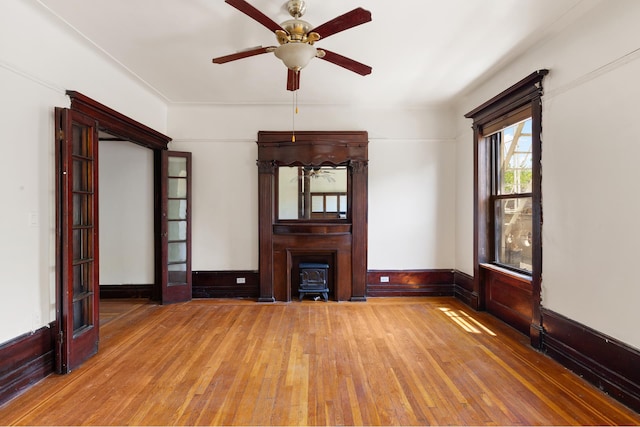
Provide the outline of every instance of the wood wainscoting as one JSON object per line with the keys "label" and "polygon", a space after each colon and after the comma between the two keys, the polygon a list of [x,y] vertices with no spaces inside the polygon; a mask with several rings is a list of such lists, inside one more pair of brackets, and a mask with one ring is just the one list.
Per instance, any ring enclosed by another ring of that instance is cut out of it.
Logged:
{"label": "wood wainscoting", "polygon": [[478,294],[475,290],[474,285],[474,277],[458,270],[454,270],[454,293],[455,297],[476,310],[480,309]]}
{"label": "wood wainscoting", "polygon": [[101,284],[99,288],[100,290],[100,299],[137,299],[139,298],[152,299],[154,287],[154,284],[133,284],[111,285],[107,285]]}
{"label": "wood wainscoting", "polygon": [[259,275],[258,271],[248,270],[238,270],[234,271],[192,271],[192,288],[193,298],[258,298],[260,289],[259,282]]}
{"label": "wood wainscoting", "polygon": [[41,328],[31,333],[23,335],[0,346],[0,405],[27,389],[32,385],[54,372],[55,331],[56,330],[54,322],[47,327]]}
{"label": "wood wainscoting", "polygon": [[430,270],[370,270],[367,274],[367,296],[372,297],[407,296],[454,296],[454,271],[449,269],[432,269]]}
{"label": "wood wainscoting", "polygon": [[505,270],[492,265],[482,264],[480,267],[481,279],[484,284],[484,295],[485,307],[487,311],[528,336],[530,335],[531,327],[533,316],[533,296],[531,282],[529,277]]}
{"label": "wood wainscoting", "polygon": [[640,413],[640,352],[624,343],[552,311],[542,308],[543,324],[543,350],[554,359],[613,397]]}

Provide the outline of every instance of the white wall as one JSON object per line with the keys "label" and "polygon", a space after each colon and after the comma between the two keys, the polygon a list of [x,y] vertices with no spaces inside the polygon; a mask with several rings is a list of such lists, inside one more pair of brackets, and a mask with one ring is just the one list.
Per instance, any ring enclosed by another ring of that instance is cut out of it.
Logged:
{"label": "white wall", "polygon": [[192,270],[258,270],[258,227],[257,220],[258,204],[256,155],[257,151],[255,142],[239,140],[229,141],[186,141],[177,139],[170,143],[171,150],[192,152]]}
{"label": "white wall", "polygon": [[[640,32],[636,29],[640,18],[640,2],[633,0],[604,1],[572,25],[532,50],[464,98],[458,111],[458,118],[538,68],[549,68],[551,73],[544,79],[542,171],[543,223],[543,249],[542,300],[543,306],[638,348],[640,343],[637,325],[640,321],[637,303],[640,298],[640,287],[636,285],[634,267],[639,254],[640,228],[636,226],[640,213],[638,169],[637,160],[640,156],[637,130],[640,90],[637,80],[640,73]],[[457,267],[471,273],[471,234],[463,233],[472,221],[472,176],[459,171],[458,177],[466,181],[458,186],[458,211]],[[472,135],[469,120],[459,119],[458,165],[469,165]]]}
{"label": "white wall", "polygon": [[153,150],[126,141],[99,141],[99,225],[100,285],[145,284],[154,284],[154,207]]}
{"label": "white wall", "polygon": [[[345,106],[328,106],[300,105],[295,126],[296,130],[367,130],[369,134],[369,269],[411,269],[452,268],[454,264],[455,155],[455,142],[450,111],[445,108],[391,110]],[[258,241],[257,146],[255,142],[259,130],[288,130],[292,128],[291,105],[259,106],[173,105],[169,111],[168,134],[175,138],[169,148],[193,152],[193,270],[258,269]]]}
{"label": "white wall", "polygon": [[399,270],[453,268],[454,263],[455,227],[454,221],[455,201],[455,145],[449,140],[418,139],[414,140],[374,140],[369,145],[369,226],[368,269]]}
{"label": "white wall", "polygon": [[0,213],[0,317],[0,344],[46,325],[55,319],[55,270],[54,129],[53,110],[55,106],[68,107],[69,101],[64,90],[77,90],[162,132],[166,124],[166,106],[164,101],[132,79],[109,59],[99,53],[76,34],[62,25],[36,2],[17,0],[3,0],[0,4],[0,122],[3,154],[0,158],[0,179],[5,196]]}

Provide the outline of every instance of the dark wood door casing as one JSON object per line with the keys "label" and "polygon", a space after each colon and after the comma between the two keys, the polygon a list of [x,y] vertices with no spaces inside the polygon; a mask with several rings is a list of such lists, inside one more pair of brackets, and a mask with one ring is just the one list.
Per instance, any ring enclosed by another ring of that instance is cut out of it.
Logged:
{"label": "dark wood door casing", "polygon": [[[366,301],[368,194],[368,135],[366,131],[312,131],[296,132],[296,142],[291,142],[291,132],[263,131],[258,133],[259,209],[259,237],[260,301],[291,300],[291,261],[303,254],[324,254],[335,261],[335,288],[332,292],[336,300]],[[276,217],[277,193],[276,189],[277,167],[293,165],[307,166],[334,165],[347,165],[349,173],[347,221],[337,222],[323,219],[279,222]]]}

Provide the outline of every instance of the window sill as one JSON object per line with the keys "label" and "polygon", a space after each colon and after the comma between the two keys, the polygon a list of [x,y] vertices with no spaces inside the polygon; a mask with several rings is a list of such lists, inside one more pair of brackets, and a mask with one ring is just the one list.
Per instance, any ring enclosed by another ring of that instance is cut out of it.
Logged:
{"label": "window sill", "polygon": [[494,264],[486,263],[480,263],[480,268],[483,269],[492,271],[509,277],[517,280],[524,283],[531,285],[532,281],[531,275],[523,274]]}

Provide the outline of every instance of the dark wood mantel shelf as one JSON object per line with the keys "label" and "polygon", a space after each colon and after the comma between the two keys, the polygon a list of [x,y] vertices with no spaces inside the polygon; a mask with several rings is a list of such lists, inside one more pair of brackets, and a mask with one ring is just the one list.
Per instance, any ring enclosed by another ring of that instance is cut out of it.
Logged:
{"label": "dark wood mantel shelf", "polygon": [[351,224],[346,224],[342,223],[338,224],[320,223],[288,223],[286,224],[274,224],[273,229],[273,234],[327,234],[325,235],[334,234],[351,234]]}

